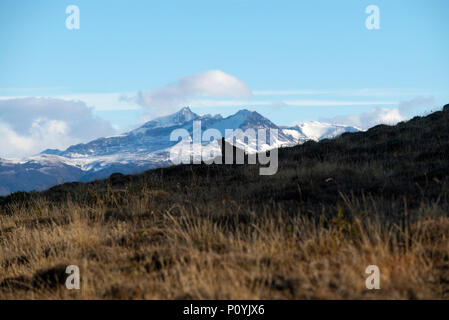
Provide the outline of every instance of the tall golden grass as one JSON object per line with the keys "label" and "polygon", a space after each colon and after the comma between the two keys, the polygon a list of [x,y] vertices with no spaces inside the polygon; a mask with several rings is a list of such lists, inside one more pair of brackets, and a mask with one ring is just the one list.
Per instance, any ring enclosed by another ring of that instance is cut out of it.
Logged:
{"label": "tall golden grass", "polygon": [[[171,197],[165,190],[142,190],[139,197],[124,195],[126,203],[116,204],[112,210],[105,203],[114,202],[114,194],[93,204],[79,205],[68,200],[60,205],[40,199],[27,208],[19,205],[11,206],[9,214],[0,215],[0,299],[284,299],[410,299],[447,298],[449,294],[449,218],[442,216],[435,207],[421,207],[422,217],[403,225],[376,220],[377,212],[358,211],[363,203],[353,204],[349,197],[345,197],[346,207],[339,207],[337,215],[332,218],[321,216],[312,218],[300,213],[294,215],[263,210],[242,215],[224,209],[177,205],[161,210],[158,203]],[[67,290],[63,279],[54,286],[39,285],[35,280],[43,272],[51,272],[68,265],[78,265],[81,270],[81,290]],[[381,273],[380,290],[368,290],[365,285],[365,267],[377,264]],[[353,219],[344,218],[344,210],[353,210]]]}

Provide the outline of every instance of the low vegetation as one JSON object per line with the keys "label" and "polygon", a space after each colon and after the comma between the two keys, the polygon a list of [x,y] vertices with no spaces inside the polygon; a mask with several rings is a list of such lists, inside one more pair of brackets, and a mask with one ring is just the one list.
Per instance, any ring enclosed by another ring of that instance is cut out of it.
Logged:
{"label": "low vegetation", "polygon": [[[443,110],[393,126],[377,126],[366,132],[344,134],[337,139],[313,142],[279,151],[279,172],[272,176],[260,176],[257,165],[187,165],[155,170],[132,176],[114,174],[108,179],[85,184],[77,183],[64,184],[40,193],[16,193],[0,199],[0,299],[55,299],[408,299],[449,298],[449,104]],[[81,290],[67,290],[64,285],[66,265],[78,265],[81,272]],[[365,285],[367,265],[378,265],[381,275],[380,290],[367,290]]]}

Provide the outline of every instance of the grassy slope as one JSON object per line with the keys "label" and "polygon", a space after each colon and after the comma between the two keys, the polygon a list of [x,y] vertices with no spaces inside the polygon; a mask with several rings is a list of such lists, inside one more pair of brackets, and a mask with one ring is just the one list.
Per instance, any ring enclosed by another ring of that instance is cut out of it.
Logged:
{"label": "grassy slope", "polygon": [[[449,298],[449,105],[444,110],[394,126],[378,126],[366,132],[345,134],[340,138],[279,150],[279,172],[273,176],[259,176],[257,166],[244,165],[238,166],[181,166],[151,171],[135,176],[112,175],[109,179],[86,184],[75,183],[58,186],[41,193],[18,193],[0,200],[0,298],[252,298]],[[83,286],[80,291],[69,291],[59,284],[65,265],[80,265]],[[381,291],[365,290],[365,268],[371,264],[379,265],[381,272]]]}

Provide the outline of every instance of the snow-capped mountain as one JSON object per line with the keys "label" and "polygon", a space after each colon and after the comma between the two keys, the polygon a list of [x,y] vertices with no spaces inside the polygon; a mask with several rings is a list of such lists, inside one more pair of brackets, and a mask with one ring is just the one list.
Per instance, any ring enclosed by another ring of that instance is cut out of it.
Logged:
{"label": "snow-capped mountain", "polygon": [[84,173],[79,167],[70,164],[68,160],[57,156],[39,155],[22,160],[10,160],[0,159],[0,195],[6,195],[15,191],[19,191],[42,190],[54,185],[70,181],[78,181],[83,177]]}
{"label": "snow-capped mountain", "polygon": [[[265,144],[260,148],[254,144],[246,146],[248,152],[295,145],[311,139],[316,140],[334,137],[344,132],[359,131],[353,127],[332,125],[318,122],[311,122],[291,127],[280,127],[258,113],[254,111],[242,110],[233,115],[224,118],[220,115],[207,115],[201,116],[194,113],[186,107],[175,113],[149,121],[137,129],[116,136],[100,138],[87,143],[74,145],[62,151],[52,149],[46,150],[40,154],[26,159],[18,160],[10,160],[0,159],[0,196],[17,191],[42,190],[63,182],[86,181],[107,177],[113,173],[118,172],[125,174],[137,173],[150,169],[172,165],[169,152],[190,140],[170,141],[170,135],[176,129],[185,129],[192,137],[194,121],[201,121],[201,130],[216,129],[233,144],[242,149],[246,144],[238,137],[234,140],[232,136],[226,135],[226,129],[246,131],[248,129],[277,129],[279,134],[272,145]],[[217,140],[202,143],[203,147],[215,152],[220,152]]]}
{"label": "snow-capped mountain", "polygon": [[361,130],[357,128],[350,126],[338,125],[320,122],[314,121],[304,123],[291,127],[283,127],[283,133],[295,139],[298,143],[302,143],[308,140],[318,141],[323,139],[327,139],[334,138],[346,132],[356,132]]}

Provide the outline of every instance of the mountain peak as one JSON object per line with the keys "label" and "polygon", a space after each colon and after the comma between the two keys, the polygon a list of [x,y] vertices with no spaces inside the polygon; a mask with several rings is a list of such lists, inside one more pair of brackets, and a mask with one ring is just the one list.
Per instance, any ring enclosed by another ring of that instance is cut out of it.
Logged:
{"label": "mountain peak", "polygon": [[239,110],[235,115],[248,116],[253,115],[257,115],[262,116],[259,113],[253,110],[245,109],[241,109],[243,110]]}
{"label": "mountain peak", "polygon": [[188,106],[184,107],[177,112],[178,113],[184,113],[182,114],[187,113],[193,113],[190,108],[191,107]]}
{"label": "mountain peak", "polygon": [[259,113],[257,111],[245,109],[242,109],[230,117],[240,121],[241,121],[241,126],[245,127],[243,128],[250,127],[261,127],[278,128],[276,125]]}
{"label": "mountain peak", "polygon": [[247,109],[243,109],[241,110],[240,110],[236,113],[239,114],[249,114],[253,112],[254,111],[251,111]]}
{"label": "mountain peak", "polygon": [[158,117],[146,123],[139,128],[133,131],[135,133],[139,132],[143,129],[147,129],[160,128],[178,126],[195,119],[199,117],[198,115],[191,111],[190,107],[187,106],[174,113],[166,116]]}
{"label": "mountain peak", "polygon": [[169,119],[173,120],[177,122],[176,124],[180,124],[183,122],[190,121],[198,117],[198,115],[191,111],[190,107],[188,106],[187,106],[182,108],[178,111],[170,115],[154,119],[153,121],[159,121]]}

